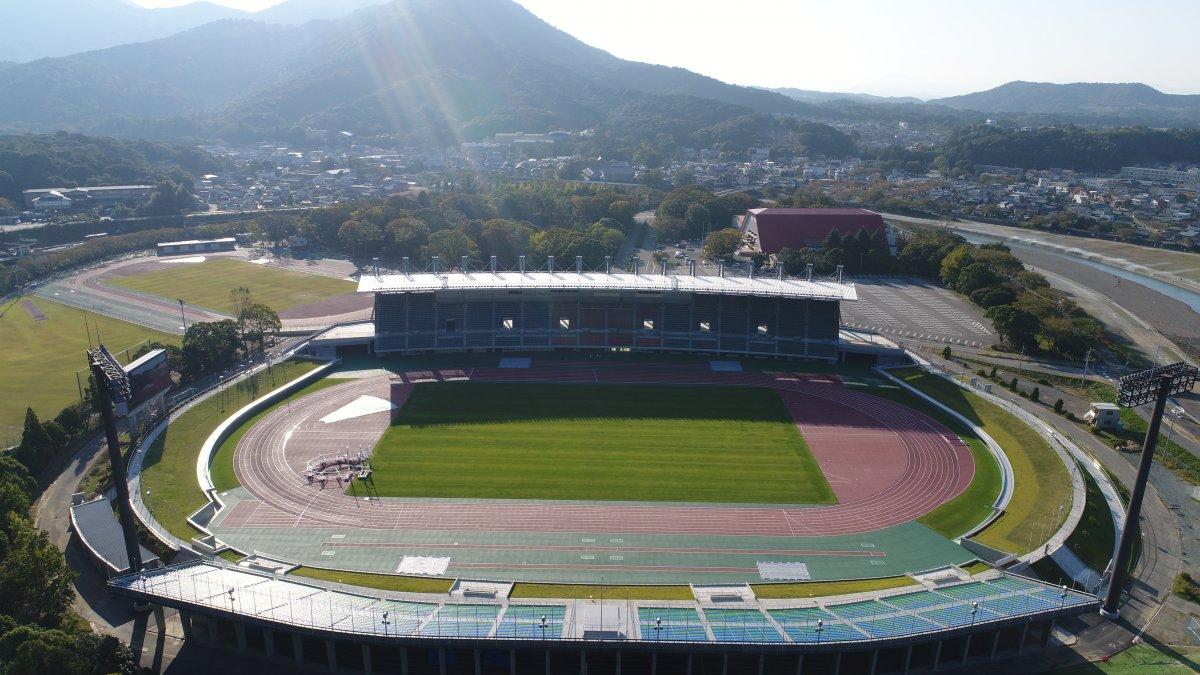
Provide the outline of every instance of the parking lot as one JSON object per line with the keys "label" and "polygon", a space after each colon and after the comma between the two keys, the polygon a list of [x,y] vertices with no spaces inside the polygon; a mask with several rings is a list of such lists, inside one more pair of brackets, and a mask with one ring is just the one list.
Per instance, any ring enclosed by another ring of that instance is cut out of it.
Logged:
{"label": "parking lot", "polygon": [[906,277],[862,277],[854,280],[858,291],[859,301],[842,303],[843,324],[849,327],[874,330],[882,334],[978,347],[994,343],[997,337],[980,310],[965,299],[922,280]]}

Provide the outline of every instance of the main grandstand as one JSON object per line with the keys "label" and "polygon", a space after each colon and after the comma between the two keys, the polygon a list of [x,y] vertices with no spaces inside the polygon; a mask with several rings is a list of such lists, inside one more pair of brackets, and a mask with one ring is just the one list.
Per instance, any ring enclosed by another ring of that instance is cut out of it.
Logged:
{"label": "main grandstand", "polygon": [[545,271],[496,271],[363,275],[358,292],[375,294],[375,351],[380,354],[470,350],[619,349],[763,355],[836,360],[839,347],[840,302],[857,300],[854,285],[840,281],[767,276],[668,274],[665,267],[657,273],[584,271],[579,260],[571,271],[554,271],[552,260]]}

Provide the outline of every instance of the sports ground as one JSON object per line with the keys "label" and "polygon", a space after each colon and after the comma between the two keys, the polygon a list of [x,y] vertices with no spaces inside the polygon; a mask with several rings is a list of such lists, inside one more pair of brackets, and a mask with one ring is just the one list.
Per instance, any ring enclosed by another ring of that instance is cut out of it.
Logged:
{"label": "sports ground", "polygon": [[[404,573],[415,560],[433,563],[443,576],[555,582],[660,583],[767,581],[760,563],[781,563],[799,579],[826,580],[888,577],[974,559],[972,554],[924,524],[966,492],[976,474],[976,454],[941,423],[905,405],[872,395],[834,375],[784,371],[719,372],[702,361],[594,363],[535,359],[528,368],[473,367],[404,371],[367,370],[261,415],[239,438],[232,462],[239,486],[221,493],[226,506],[210,525],[219,538],[240,549],[263,551],[310,566],[378,573]],[[309,484],[303,476],[305,462],[322,454],[373,448],[373,480],[345,486]]]}
{"label": "sports ground", "polygon": [[19,440],[26,407],[32,407],[42,419],[52,418],[65,406],[79,399],[79,389],[75,373],[86,367],[85,351],[89,344],[89,333],[93,343],[99,336],[115,353],[149,339],[166,343],[177,342],[179,338],[93,313],[84,314],[81,310],[42,298],[26,297],[0,304],[0,346],[0,370],[4,395],[0,400],[0,443]]}
{"label": "sports ground", "polygon": [[110,277],[103,280],[106,284],[147,295],[183,300],[189,305],[230,315],[237,313],[230,294],[231,289],[239,286],[249,288],[256,302],[265,304],[280,312],[355,291],[356,285],[351,281],[283,269],[230,257],[212,257],[196,263],[162,263],[156,260],[145,264],[145,270]]}

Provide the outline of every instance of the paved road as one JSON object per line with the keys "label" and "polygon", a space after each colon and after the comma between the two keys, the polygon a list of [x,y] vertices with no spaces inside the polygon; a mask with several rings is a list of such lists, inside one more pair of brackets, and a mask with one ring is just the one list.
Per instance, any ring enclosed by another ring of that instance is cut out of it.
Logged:
{"label": "paved road", "polygon": [[[1155,465],[1141,515],[1142,551],[1126,603],[1122,609],[1122,623],[1126,628],[1141,629],[1154,621],[1147,632],[1170,644],[1179,644],[1183,639],[1182,627],[1187,617],[1188,604],[1169,594],[1176,575],[1185,564],[1193,569],[1200,553],[1195,530],[1196,518],[1200,517],[1200,503],[1188,504],[1186,484],[1161,466]],[[1038,416],[1091,453],[1124,485],[1133,486],[1136,472],[1132,457],[1119,453],[1079,426],[1055,415],[1046,415],[1046,409],[997,387],[994,393]],[[923,354],[925,358],[950,371],[970,377],[970,373],[930,352]],[[1102,628],[1097,635],[1110,640],[1111,630]],[[1165,609],[1156,614],[1165,601]],[[1101,627],[1110,622],[1096,622]]]}

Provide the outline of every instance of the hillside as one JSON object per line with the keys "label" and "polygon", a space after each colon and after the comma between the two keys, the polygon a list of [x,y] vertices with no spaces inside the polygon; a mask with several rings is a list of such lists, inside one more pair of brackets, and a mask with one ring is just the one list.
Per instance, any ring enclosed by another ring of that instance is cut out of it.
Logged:
{"label": "hillside", "polygon": [[312,20],[337,18],[364,7],[381,3],[386,0],[291,0],[257,13],[250,13],[203,1],[168,8],[146,9],[125,0],[7,0],[0,3],[0,24],[3,28],[3,38],[0,42],[0,61],[27,62],[42,58],[63,56],[116,46],[159,39],[215,21],[230,18],[254,19],[272,23],[296,25]]}
{"label": "hillside", "polygon": [[781,88],[764,88],[765,90],[780,94],[801,102],[815,104],[823,104],[838,101],[850,101],[869,104],[880,103],[922,103],[921,99],[913,97],[899,97],[883,96],[861,93],[827,92],[786,87]]}
{"label": "hillside", "polygon": [[959,96],[930,100],[929,104],[942,105],[957,109],[1009,115],[1022,114],[1084,118],[1110,118],[1157,124],[1200,123],[1200,95],[1183,95],[1167,94],[1141,83],[1084,83],[1060,84],[1014,81],[989,90]]}
{"label": "hillside", "polygon": [[218,136],[244,140],[272,136],[296,127],[348,130],[360,134],[449,142],[505,130],[541,131],[557,128],[609,127],[626,137],[655,138],[664,134],[682,141],[695,130],[748,113],[812,113],[816,109],[772,92],[730,85],[685,70],[624,61],[553,28],[510,0],[402,0],[336,20],[293,27],[238,20],[222,21],[160,40],[0,69],[0,127],[25,131],[59,129],[169,136]]}

